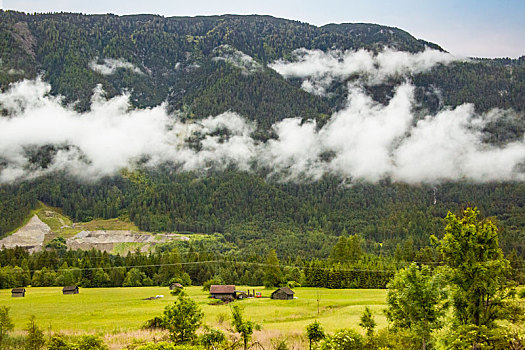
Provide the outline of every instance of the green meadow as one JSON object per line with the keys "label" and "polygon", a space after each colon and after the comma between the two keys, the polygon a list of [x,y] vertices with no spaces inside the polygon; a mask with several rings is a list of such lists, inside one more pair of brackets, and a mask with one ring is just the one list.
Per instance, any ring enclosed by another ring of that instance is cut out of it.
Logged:
{"label": "green meadow", "polygon": [[[10,306],[10,313],[17,329],[23,329],[30,315],[34,315],[42,328],[57,331],[84,331],[102,333],[117,333],[139,329],[145,321],[161,314],[165,306],[175,301],[176,297],[171,295],[167,287],[101,288],[81,288],[79,295],[62,295],[60,287],[48,287],[32,288],[28,287],[25,298],[12,298],[9,290],[0,290],[0,305]],[[354,289],[338,290],[307,288],[294,288],[297,299],[288,301],[280,300],[271,300],[269,296],[273,290],[256,287],[255,291],[261,292],[264,298],[235,301],[244,307],[246,316],[261,325],[264,330],[278,330],[282,333],[303,331],[307,325],[317,319],[328,332],[343,328],[352,328],[359,330],[358,322],[366,305],[370,307],[380,328],[386,326],[386,320],[383,314],[386,300],[386,290],[372,290]],[[230,320],[230,305],[210,305],[209,294],[198,287],[188,287],[184,290],[200,305],[205,315],[205,323],[210,326],[218,327],[227,326]],[[164,298],[149,301],[144,298],[164,294]]]}

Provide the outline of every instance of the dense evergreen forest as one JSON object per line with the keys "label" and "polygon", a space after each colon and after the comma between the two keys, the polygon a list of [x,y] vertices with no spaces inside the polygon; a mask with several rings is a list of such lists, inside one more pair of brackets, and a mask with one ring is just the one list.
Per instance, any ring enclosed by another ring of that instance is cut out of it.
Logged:
{"label": "dense evergreen forest", "polygon": [[[265,16],[164,17],[149,15],[121,16],[60,13],[32,15],[10,11],[0,11],[0,88],[5,91],[12,82],[40,75],[52,85],[51,94],[64,96],[63,104],[74,102],[76,110],[83,111],[89,108],[94,86],[101,84],[108,97],[130,90],[132,106],[140,108],[167,102],[171,110],[181,111],[184,118],[192,119],[232,111],[257,122],[256,136],[263,139],[271,137],[270,125],[288,117],[314,118],[321,121],[342,106],[342,95],[316,96],[300,90],[300,82],[286,79],[265,65],[279,59],[288,59],[295,49],[380,50],[385,47],[411,52],[421,52],[427,47],[442,50],[438,45],[417,39],[403,30],[371,24],[346,24],[318,27],[304,23]],[[0,235],[7,234],[19,226],[39,201],[61,208],[65,214],[78,221],[119,217],[131,220],[144,231],[172,231],[222,234],[225,240],[244,252],[263,254],[273,248],[283,260],[299,255],[309,259],[328,257],[339,236],[349,234],[361,236],[364,250],[369,253],[394,255],[400,246],[407,248],[409,258],[429,244],[429,234],[440,234],[447,211],[457,212],[468,206],[478,206],[483,216],[495,218],[501,230],[500,242],[506,254],[524,255],[525,228],[525,185],[521,183],[472,184],[464,182],[412,186],[384,181],[378,184],[356,183],[345,185],[340,178],[327,176],[314,183],[285,183],[267,179],[264,173],[247,173],[232,169],[202,173],[180,172],[168,165],[157,169],[141,169],[93,182],[80,181],[60,173],[41,178],[0,186]],[[474,60],[436,66],[432,70],[407,77],[415,84],[417,101],[422,110],[435,110],[442,105],[453,106],[472,102],[480,112],[496,107],[524,112],[525,59]],[[523,137],[525,126],[522,116],[487,124],[486,140],[493,144],[503,144]],[[263,68],[248,74],[239,68],[216,59],[216,48],[227,45],[252,57]],[[125,60],[141,71],[119,69],[109,76],[89,68],[90,64],[108,58]],[[377,101],[387,102],[397,81],[367,87]],[[36,151],[33,160],[36,166],[45,167],[55,149],[50,147]],[[339,82],[330,88],[336,91],[346,82]]]}
{"label": "dense evergreen forest", "polygon": [[299,255],[310,258],[326,258],[339,236],[349,234],[361,236],[367,252],[394,254],[398,245],[410,245],[413,255],[421,248],[429,245],[429,235],[442,233],[444,218],[448,211],[457,212],[468,206],[477,206],[485,216],[494,218],[501,230],[500,243],[506,253],[515,251],[522,257],[524,253],[525,202],[525,185],[520,183],[487,184],[481,185],[462,183],[415,186],[389,183],[343,186],[338,178],[327,178],[310,184],[272,183],[257,175],[232,170],[203,176],[191,173],[175,173],[169,168],[147,171],[125,172],[120,176],[104,179],[95,183],[87,183],[65,176],[54,175],[23,184],[2,187],[1,208],[3,214],[0,220],[2,232],[8,232],[23,220],[38,200],[61,209],[75,221],[88,221],[94,218],[110,218],[119,217],[133,221],[142,230],[156,232],[175,231],[213,234],[222,233],[225,239],[241,249],[263,254],[269,249],[275,249],[282,259]]}

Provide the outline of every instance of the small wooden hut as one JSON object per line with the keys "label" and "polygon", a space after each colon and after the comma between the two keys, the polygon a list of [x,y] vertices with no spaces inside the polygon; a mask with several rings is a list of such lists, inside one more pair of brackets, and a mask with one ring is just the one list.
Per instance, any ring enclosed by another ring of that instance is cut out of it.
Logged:
{"label": "small wooden hut", "polygon": [[271,298],[273,299],[286,300],[293,300],[294,296],[294,292],[289,288],[287,287],[283,287],[278,289],[271,294]]}
{"label": "small wooden hut", "polygon": [[236,289],[235,294],[236,299],[245,299],[249,297],[249,290],[248,292],[239,290],[237,290]]}
{"label": "small wooden hut", "polygon": [[172,290],[179,289],[183,289],[183,285],[177,282],[173,282],[175,283],[171,283],[169,289]]}
{"label": "small wooden hut", "polygon": [[236,294],[235,291],[235,285],[211,285],[210,288],[210,293],[212,298],[224,300],[227,299],[235,299]]}
{"label": "small wooden hut", "polygon": [[13,289],[12,290],[12,297],[25,297],[25,292],[26,292],[25,288],[15,288]]}
{"label": "small wooden hut", "polygon": [[63,293],[64,295],[69,294],[79,294],[79,287],[77,286],[65,286],[67,287],[63,287]]}

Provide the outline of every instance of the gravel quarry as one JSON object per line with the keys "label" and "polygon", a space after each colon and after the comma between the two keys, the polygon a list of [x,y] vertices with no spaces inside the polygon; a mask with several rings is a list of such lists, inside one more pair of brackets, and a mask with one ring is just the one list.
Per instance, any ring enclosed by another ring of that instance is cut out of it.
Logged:
{"label": "gravel quarry", "polygon": [[[69,249],[77,249],[88,250],[93,248],[104,251],[109,252],[113,251],[118,244],[138,244],[133,247],[138,248],[142,251],[146,251],[155,245],[172,241],[179,240],[188,241],[189,237],[174,233],[154,234],[143,232],[136,232],[128,230],[82,230],[73,236],[66,239],[66,243]],[[35,214],[27,224],[12,234],[0,240],[0,247],[11,248],[18,246],[25,248],[31,252],[35,252],[44,249],[44,244],[58,235],[44,222]]]}
{"label": "gravel quarry", "polygon": [[0,247],[13,248],[19,246],[29,250],[31,252],[42,250],[45,237],[47,234],[51,233],[51,228],[46,224],[36,215],[34,215],[27,224],[11,235],[0,240]]}
{"label": "gravel quarry", "polygon": [[115,230],[99,230],[95,231],[82,231],[66,241],[67,247],[74,250],[79,249],[87,250],[93,248],[100,250],[109,252],[114,249],[115,244],[124,243],[140,243],[144,244],[141,250],[146,250],[155,245],[161,243],[166,243],[173,240],[189,240],[188,237],[176,234],[158,234],[138,233],[129,231]]}

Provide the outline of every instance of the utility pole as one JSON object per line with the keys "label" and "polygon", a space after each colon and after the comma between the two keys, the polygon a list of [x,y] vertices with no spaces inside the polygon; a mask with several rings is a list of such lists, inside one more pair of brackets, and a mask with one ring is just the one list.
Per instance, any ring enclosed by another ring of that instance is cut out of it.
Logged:
{"label": "utility pole", "polygon": [[317,290],[317,304],[318,318],[320,314],[320,292],[321,291]]}

